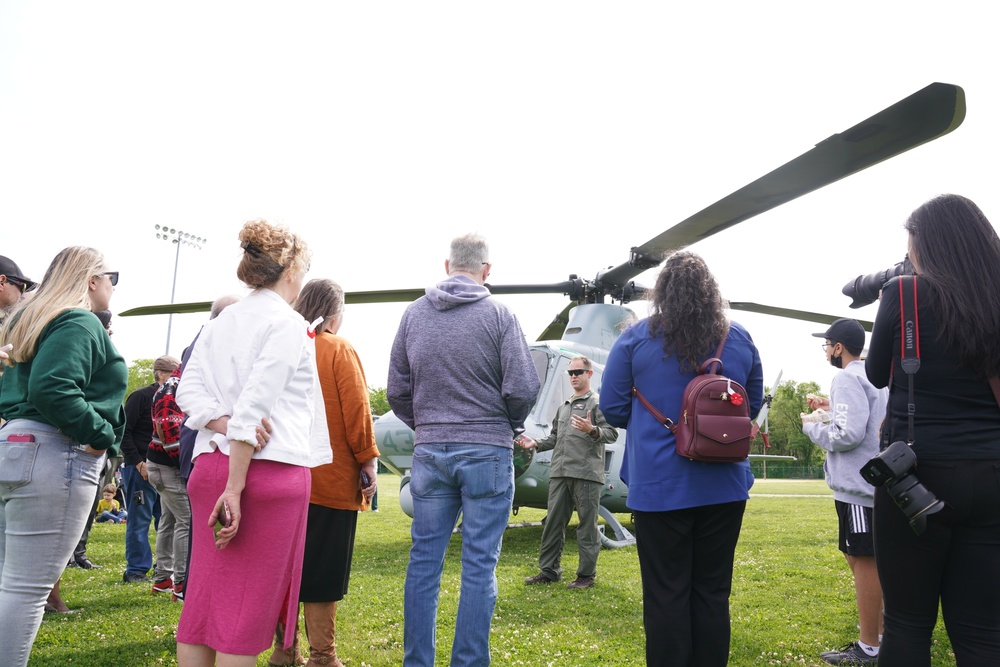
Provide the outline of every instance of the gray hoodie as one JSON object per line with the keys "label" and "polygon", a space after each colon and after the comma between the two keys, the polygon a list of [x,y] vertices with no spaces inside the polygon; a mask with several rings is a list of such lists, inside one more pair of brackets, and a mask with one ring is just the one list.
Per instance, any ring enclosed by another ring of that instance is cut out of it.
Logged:
{"label": "gray hoodie", "polygon": [[804,423],[803,431],[813,442],[829,453],[824,466],[828,486],[834,491],[834,499],[871,508],[874,503],[874,488],[862,478],[859,471],[864,464],[879,452],[879,427],[885,415],[889,390],[875,388],[867,378],[863,361],[855,360],[837,374],[831,383],[830,410],[831,422]]}
{"label": "gray hoodie", "polygon": [[426,289],[426,294],[408,307],[403,316],[391,351],[387,396],[395,415],[416,432],[414,445],[439,443],[486,444],[511,448],[515,428],[521,428],[535,401],[540,385],[523,333],[515,316],[491,296],[489,290],[465,276],[457,275]]}

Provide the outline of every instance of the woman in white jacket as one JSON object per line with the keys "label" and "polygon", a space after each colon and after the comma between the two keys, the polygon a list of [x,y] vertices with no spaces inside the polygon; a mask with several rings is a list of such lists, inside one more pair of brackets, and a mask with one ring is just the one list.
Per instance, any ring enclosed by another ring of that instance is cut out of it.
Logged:
{"label": "woman in white jacket", "polygon": [[[310,466],[331,461],[328,441],[311,438],[319,391],[312,344],[305,321],[291,307],[302,286],[311,256],[303,240],[284,229],[259,220],[246,223],[239,236],[244,253],[236,275],[255,291],[204,326],[176,392],[178,404],[188,415],[187,425],[199,431],[194,452],[194,469],[187,485],[192,505],[192,554],[184,609],[177,629],[178,661],[180,665],[254,665],[258,654],[270,647],[276,618],[286,621],[285,646],[291,646],[294,632],[310,486]],[[261,448],[262,426],[270,432],[266,447]],[[325,420],[318,434],[326,433]]]}

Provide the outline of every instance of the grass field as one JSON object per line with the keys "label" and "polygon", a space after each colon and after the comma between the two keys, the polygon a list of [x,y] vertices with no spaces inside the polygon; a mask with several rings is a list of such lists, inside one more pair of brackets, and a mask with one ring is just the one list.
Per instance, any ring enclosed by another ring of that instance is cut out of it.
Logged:
{"label": "grass field", "polygon": [[[732,602],[732,666],[797,665],[822,666],[818,653],[856,639],[856,617],[849,569],[836,548],[836,520],[831,496],[823,481],[769,480],[756,483],[748,507],[737,555]],[[493,625],[491,647],[494,665],[644,665],[644,654],[638,562],[634,549],[602,550],[594,589],[571,591],[563,585],[525,588],[523,578],[536,573],[540,526],[507,530],[498,569],[500,596]],[[91,571],[71,569],[63,576],[62,593],[70,607],[82,610],[72,615],[46,615],[29,664],[39,666],[176,665],[175,631],[181,605],[151,594],[148,585],[121,585],[123,565],[124,526],[98,523],[90,538],[90,557],[105,568]],[[350,591],[338,612],[338,652],[350,667],[399,665],[402,661],[402,596],[409,545],[409,520],[398,507],[394,478],[385,475],[380,493],[380,512],[362,514],[359,524]],[[437,663],[447,665],[460,581],[460,537],[455,536],[449,551],[442,584]],[[947,638],[940,623],[935,635],[934,667],[954,664]],[[571,575],[577,563],[574,520],[569,529],[563,567]],[[516,521],[539,521],[545,514],[540,510],[521,510]],[[266,653],[258,659],[258,665],[267,665]]]}

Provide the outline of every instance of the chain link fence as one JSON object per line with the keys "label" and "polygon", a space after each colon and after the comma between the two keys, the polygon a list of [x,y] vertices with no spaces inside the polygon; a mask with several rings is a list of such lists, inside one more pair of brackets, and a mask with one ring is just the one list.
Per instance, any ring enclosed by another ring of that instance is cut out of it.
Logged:
{"label": "chain link fence", "polygon": [[760,479],[824,479],[823,466],[805,466],[792,461],[781,461],[751,460],[750,465],[755,478]]}

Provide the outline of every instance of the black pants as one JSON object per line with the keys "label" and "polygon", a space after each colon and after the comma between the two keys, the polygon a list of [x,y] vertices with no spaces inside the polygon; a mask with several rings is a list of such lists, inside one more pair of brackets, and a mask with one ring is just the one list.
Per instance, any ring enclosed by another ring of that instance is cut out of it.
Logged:
{"label": "black pants", "polygon": [[746,503],[741,501],[663,512],[635,512],[635,524],[643,593],[643,615],[646,638],[646,664],[676,667],[724,667],[728,662],[730,638],[729,600],[732,582],[734,557]]}
{"label": "black pants", "polygon": [[925,533],[918,537],[909,526],[907,519],[883,488],[877,489],[874,515],[876,560],[884,597],[884,636],[880,648],[879,667],[926,667],[930,665],[930,645],[940,603],[945,624],[959,667],[995,667],[1000,664],[1000,461],[951,461],[930,460],[919,462],[916,475],[925,486],[947,505],[942,511],[929,516]]}

